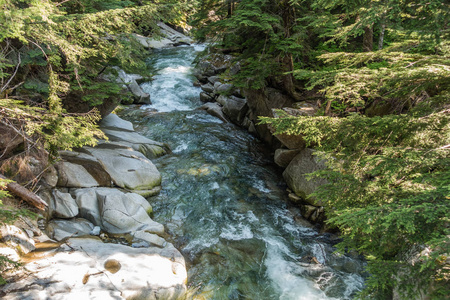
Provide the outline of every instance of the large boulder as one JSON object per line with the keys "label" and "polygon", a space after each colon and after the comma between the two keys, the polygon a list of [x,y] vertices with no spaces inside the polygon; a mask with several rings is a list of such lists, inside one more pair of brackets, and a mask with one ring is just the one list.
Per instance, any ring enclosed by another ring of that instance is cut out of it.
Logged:
{"label": "large boulder", "polygon": [[[118,142],[115,144],[130,147],[136,151],[140,152],[150,159],[159,157],[171,152],[168,145],[158,142],[154,141],[143,136],[135,132],[130,132],[119,130],[114,130],[102,128],[103,131],[107,136],[111,142]],[[108,146],[103,142],[101,142],[102,149]]]}
{"label": "large boulder", "polygon": [[279,166],[283,168],[286,168],[295,157],[298,153],[299,155],[300,150],[296,150],[284,149],[280,148],[275,151],[274,158],[274,162]]}
{"label": "large boulder", "polygon": [[64,161],[61,162],[58,162],[55,166],[58,172],[58,181],[57,185],[64,187],[94,187],[100,185],[95,179],[82,165]]}
{"label": "large boulder", "polygon": [[116,189],[110,188],[91,188],[89,189],[77,189],[72,191],[76,198],[76,202],[79,209],[79,216],[88,220],[96,226],[100,226],[105,232],[117,234],[120,233],[129,233],[139,230],[159,234],[164,233],[164,226],[152,220],[149,215],[152,211],[152,207],[144,197],[134,193],[125,193]]}
{"label": "large boulder", "polygon": [[134,38],[146,49],[158,49],[175,46],[182,45],[188,45],[193,43],[193,40],[185,35],[168,26],[162,22],[158,22],[157,24],[160,30],[160,38],[154,38],[146,37],[137,34],[133,34]]}
{"label": "large boulder", "polygon": [[133,80],[128,84],[128,88],[131,93],[132,93],[133,97],[133,103],[136,104],[151,104],[150,94],[144,92],[140,86],[136,81],[137,80]]}
{"label": "large boulder", "polygon": [[114,189],[100,188],[96,190],[99,210],[101,217],[101,228],[110,233],[127,233],[140,230],[158,234],[162,234],[165,230],[163,225],[152,220],[149,216],[152,209],[147,200],[141,196],[133,193],[126,194]]}
{"label": "large boulder", "polygon": [[165,247],[135,248],[119,244],[105,243],[95,237],[89,238],[71,238],[54,251],[54,255],[30,263],[24,266],[30,273],[15,282],[3,286],[3,299],[7,300],[16,299],[31,299],[38,300],[51,299],[55,300],[102,299],[146,299],[150,300],[159,299],[169,300],[182,298],[186,290],[187,273],[184,260],[181,254],[168,242]]}
{"label": "large boulder", "polygon": [[229,96],[231,97],[226,97],[223,106],[223,110],[226,115],[233,121],[238,124],[241,124],[244,120],[245,117],[248,110],[247,102],[246,99],[240,98],[233,96]]}
{"label": "large boulder", "polygon": [[69,193],[64,193],[54,188],[52,198],[49,207],[49,215],[54,217],[61,218],[66,218],[64,219],[72,218],[78,215],[79,211],[77,203],[75,201]]}
{"label": "large boulder", "polygon": [[99,124],[100,129],[108,129],[126,131],[133,132],[134,130],[132,123],[128,121],[122,119],[118,116],[115,114],[109,114],[109,115],[103,118]]}
{"label": "large boulder", "polygon": [[139,152],[120,149],[115,150],[84,147],[83,149],[87,151],[98,160],[111,177],[115,185],[130,190],[150,190],[161,185],[161,175],[152,162],[146,158],[143,154]]}
{"label": "large boulder", "polygon": [[220,105],[216,103],[206,103],[197,109],[204,110],[209,114],[220,119],[221,120],[225,123],[228,123],[228,119],[227,118],[224,114]]}
{"label": "large boulder", "polygon": [[[271,88],[265,88],[259,90],[247,89],[243,91],[251,114],[248,115],[250,121],[254,124],[258,124],[258,117],[261,116],[274,117],[272,109],[282,108],[293,104],[292,98],[278,90]],[[254,129],[259,137],[268,144],[276,146],[278,142],[272,134],[272,132],[268,126],[264,124],[260,125],[255,125]]]}
{"label": "large boulder", "polygon": [[301,197],[303,200],[312,205],[319,206],[323,205],[321,201],[309,196],[320,186],[327,183],[327,181],[323,179],[316,179],[318,178],[308,180],[305,175],[326,168],[325,162],[314,155],[314,150],[307,148],[299,153],[290,163],[283,173],[284,178],[289,187],[293,190],[296,195]]}
{"label": "large boulder", "polygon": [[56,164],[56,168],[59,176],[58,181],[58,186],[65,187],[82,188],[100,186],[111,186],[112,182],[110,175],[105,171],[103,167],[97,159],[91,155],[84,153],[73,151],[59,151],[59,154],[63,161]]}

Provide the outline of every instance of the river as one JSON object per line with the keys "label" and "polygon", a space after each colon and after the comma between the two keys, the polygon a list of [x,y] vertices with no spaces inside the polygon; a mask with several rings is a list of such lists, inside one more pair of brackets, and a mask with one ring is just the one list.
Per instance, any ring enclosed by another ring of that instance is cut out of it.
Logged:
{"label": "river", "polygon": [[153,81],[142,84],[143,89],[151,95],[153,104],[142,106],[140,110],[126,109],[121,115],[135,124],[136,131],[152,139],[168,143],[174,152],[153,161],[163,175],[162,194],[150,199],[155,213],[154,219],[166,225],[169,240],[182,252],[188,262],[188,299],[350,299],[364,286],[363,261],[357,257],[335,253],[336,238],[330,234],[322,234],[313,226],[302,220],[298,209],[289,204],[281,171],[273,162],[262,143],[247,132],[231,124],[226,124],[196,108],[202,104],[199,99],[200,88],[193,86],[192,63],[201,46],[185,46],[155,51],[148,61],[156,74]]}

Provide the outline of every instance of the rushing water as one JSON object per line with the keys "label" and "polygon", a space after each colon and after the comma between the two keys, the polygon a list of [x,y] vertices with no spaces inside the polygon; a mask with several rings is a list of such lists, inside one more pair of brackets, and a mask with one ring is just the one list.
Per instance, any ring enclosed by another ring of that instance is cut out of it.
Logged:
{"label": "rushing water", "polygon": [[333,236],[320,233],[301,218],[297,209],[289,206],[283,181],[279,170],[264,151],[264,145],[245,131],[231,124],[226,124],[196,108],[200,105],[199,96],[200,89],[193,86],[191,63],[199,49],[195,47],[179,47],[156,52],[149,61],[157,73],[153,81],[142,85],[145,90],[151,94],[153,105],[143,106],[141,111],[125,111],[124,116],[135,123],[139,132],[155,140],[167,142],[174,152],[154,161],[163,176],[163,189],[160,195],[151,199],[155,214],[155,220],[165,224],[171,240],[187,259],[190,297],[197,299],[350,299],[363,286],[362,261],[348,256],[333,253]]}

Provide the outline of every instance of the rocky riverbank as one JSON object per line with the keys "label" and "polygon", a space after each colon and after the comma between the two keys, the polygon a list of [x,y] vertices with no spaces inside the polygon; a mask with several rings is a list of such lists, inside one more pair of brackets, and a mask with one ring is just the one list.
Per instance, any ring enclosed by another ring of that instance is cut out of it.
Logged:
{"label": "rocky riverbank", "polygon": [[[31,262],[26,265],[20,279],[3,287],[4,299],[28,298],[33,299],[84,299],[107,296],[129,299],[176,299],[186,291],[187,275],[184,258],[173,246],[164,239],[164,225],[151,220],[152,207],[145,197],[157,194],[160,190],[161,175],[150,160],[170,151],[166,145],[146,138],[134,132],[132,124],[111,113],[99,125],[109,138],[109,142],[100,140],[97,147],[84,147],[71,152],[61,152],[61,160],[45,174],[43,188],[39,194],[49,205],[46,222],[41,222],[41,229],[31,225],[25,233],[13,225],[3,230],[3,240],[7,236],[15,236],[9,241],[17,244],[18,254],[29,252],[28,256]],[[39,256],[39,248],[54,248],[42,254],[45,258]]]}
{"label": "rocky riverbank", "polygon": [[258,116],[277,117],[276,109],[281,109],[288,114],[293,116],[304,115],[314,115],[318,109],[315,101],[308,100],[297,102],[280,90],[269,87],[265,87],[258,90],[240,89],[231,84],[228,78],[239,73],[241,69],[239,63],[233,63],[233,56],[220,53],[209,53],[198,62],[196,76],[198,80],[197,84],[201,87],[200,99],[206,103],[199,108],[205,110],[210,114],[217,117],[225,122],[231,122],[246,129],[271,146],[274,151],[274,162],[284,170],[283,176],[289,187],[289,198],[300,206],[303,217],[314,223],[324,221],[324,209],[319,201],[308,196],[323,182],[316,180],[308,180],[305,175],[325,167],[324,163],[320,161],[313,155],[314,150],[306,148],[302,136],[285,135],[273,135],[273,130],[268,126],[259,124]]}
{"label": "rocky riverbank", "polygon": [[[25,217],[21,218],[13,225],[1,226],[0,253],[13,261],[25,261],[24,268],[13,274],[8,283],[1,288],[0,295],[5,299],[177,299],[186,292],[187,273],[184,258],[172,244],[166,241],[164,225],[151,220],[152,207],[147,199],[161,192],[161,175],[151,160],[171,152],[168,145],[151,140],[135,132],[131,123],[123,120],[114,114],[108,114],[118,103],[99,109],[105,117],[99,125],[109,140],[99,140],[97,146],[59,152],[60,160],[47,169],[41,180],[38,195],[49,204],[44,217],[37,222]],[[136,35],[137,40],[149,50],[192,43],[191,39],[177,32],[163,23],[158,23],[163,39],[156,40]],[[119,82],[132,93],[134,104],[150,103],[150,95],[143,92],[138,83],[143,78],[117,70],[117,78],[104,78]]]}

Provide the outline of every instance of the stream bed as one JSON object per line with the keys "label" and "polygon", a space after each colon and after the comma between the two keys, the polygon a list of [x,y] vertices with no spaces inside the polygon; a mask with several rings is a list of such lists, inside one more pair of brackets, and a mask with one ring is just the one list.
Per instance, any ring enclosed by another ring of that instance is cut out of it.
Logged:
{"label": "stream bed", "polygon": [[123,111],[120,116],[134,123],[136,131],[154,140],[168,143],[174,152],[153,161],[163,176],[162,193],[150,199],[155,215],[153,220],[165,224],[169,239],[183,253],[188,265],[188,299],[351,299],[364,286],[363,259],[337,254],[332,246],[338,241],[332,234],[322,234],[313,226],[302,219],[299,210],[289,204],[281,170],[275,165],[264,144],[247,132],[231,124],[227,124],[197,108],[202,104],[199,99],[200,88],[193,86],[192,63],[201,46],[184,46],[155,51],[148,61],[156,73],[153,81],[142,84],[142,88],[151,95],[153,104]]}

